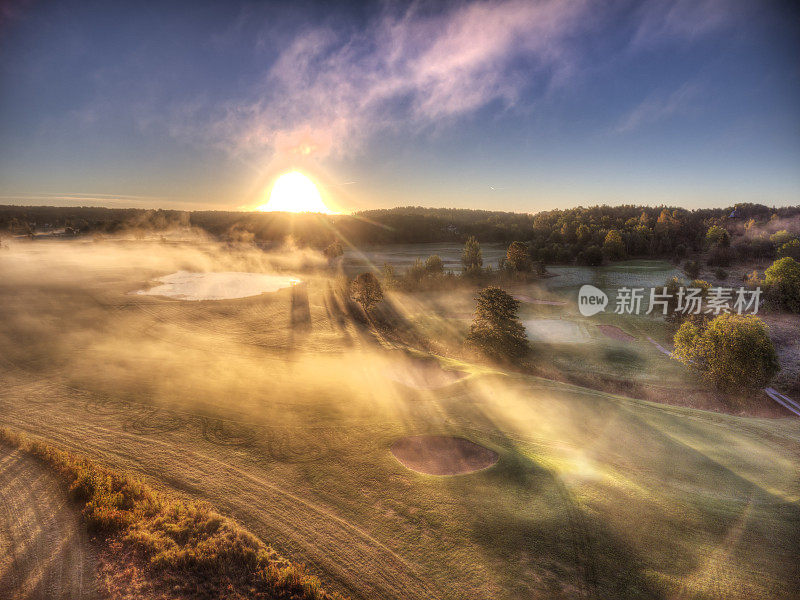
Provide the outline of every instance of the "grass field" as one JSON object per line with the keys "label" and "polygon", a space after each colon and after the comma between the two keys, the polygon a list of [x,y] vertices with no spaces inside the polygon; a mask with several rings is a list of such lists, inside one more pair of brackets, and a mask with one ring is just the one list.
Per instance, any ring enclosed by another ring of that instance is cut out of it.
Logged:
{"label": "grass field", "polygon": [[[746,417],[648,402],[545,378],[498,370],[469,361],[452,350],[468,325],[474,290],[390,295],[390,300],[431,344],[442,371],[462,370],[462,377],[433,377],[430,363],[423,369],[396,344],[346,318],[334,292],[336,282],[287,256],[269,257],[254,251],[223,251],[207,246],[113,244],[75,245],[65,242],[14,246],[0,258],[0,423],[83,453],[105,465],[138,473],[153,486],[208,503],[239,522],[285,556],[306,563],[328,588],[356,598],[794,598],[800,581],[800,420]],[[659,324],[611,315],[585,323],[570,306],[524,303],[523,319],[569,319],[587,328],[586,342],[539,346],[540,362],[553,372],[606,375],[681,392],[700,384],[645,339],[659,336]],[[239,300],[185,302],[132,294],[155,277],[179,270],[279,270],[307,281],[310,323],[297,327],[291,289]],[[496,465],[473,474],[445,477],[419,474],[400,465],[389,449],[400,437],[425,434],[461,436],[499,454]],[[562,298],[573,303],[581,273],[516,290],[532,298]],[[642,271],[661,284],[670,266],[632,264],[600,273],[610,286]],[[595,324],[615,325],[637,339],[628,343],[606,338]]]}
{"label": "grass field", "polygon": [[[451,242],[429,243],[387,245],[365,248],[347,248],[343,258],[343,269],[351,276],[371,268],[377,271],[381,270],[384,264],[389,264],[399,272],[404,270],[413,265],[418,258],[424,262],[430,255],[438,255],[442,260],[444,269],[459,272],[463,269],[461,261],[463,250],[463,244]],[[490,243],[482,245],[482,255],[485,266],[497,267],[500,259],[505,256],[505,244],[499,243]]]}

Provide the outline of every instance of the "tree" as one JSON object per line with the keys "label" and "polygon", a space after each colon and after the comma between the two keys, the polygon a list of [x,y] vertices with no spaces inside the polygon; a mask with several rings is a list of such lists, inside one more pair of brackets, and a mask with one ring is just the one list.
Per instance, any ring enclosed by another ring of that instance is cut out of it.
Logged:
{"label": "tree", "polygon": [[710,247],[719,247],[724,248],[730,246],[730,236],[725,229],[717,225],[713,225],[708,230],[706,234],[706,241]]}
{"label": "tree", "polygon": [[382,269],[382,277],[384,286],[388,288],[394,287],[397,283],[397,279],[394,267],[391,264],[384,262]]}
{"label": "tree", "polygon": [[[696,323],[704,323],[707,319],[704,313],[694,313],[694,307],[689,299],[687,300],[688,289],[699,290],[698,296],[701,304],[705,302],[712,284],[707,281],[696,279],[685,285],[677,277],[673,277],[667,280],[665,287],[668,296],[667,303],[667,309],[664,318],[667,323],[671,323],[674,326],[683,322],[688,319]],[[679,302],[684,305],[679,307]]]}
{"label": "tree", "polygon": [[383,300],[383,293],[379,282],[376,276],[370,272],[365,272],[358,275],[351,283],[351,298],[362,306],[365,312],[369,312],[372,307]]}
{"label": "tree", "polygon": [[442,274],[444,270],[442,259],[437,255],[432,255],[428,257],[425,263],[425,270],[427,275],[432,276],[437,276]]}
{"label": "tree", "polygon": [[480,245],[478,241],[474,236],[470,236],[467,240],[465,244],[462,256],[462,262],[465,272],[471,274],[479,272],[483,265],[482,253]]}
{"label": "tree", "polygon": [[665,291],[667,295],[667,309],[664,318],[669,323],[677,323],[681,321],[684,315],[678,310],[678,305],[679,291],[684,287],[678,278],[673,276],[672,278],[668,279],[665,286]]}
{"label": "tree", "polygon": [[577,227],[576,234],[578,244],[583,245],[588,244],[591,240],[591,230],[584,224],[582,224]]}
{"label": "tree", "polygon": [[343,248],[340,241],[336,240],[326,247],[324,251],[324,254],[331,264],[337,259],[343,256]]}
{"label": "tree", "polygon": [[686,365],[700,370],[705,378],[721,389],[728,390],[744,388],[764,388],[780,369],[775,349],[769,337],[767,327],[761,319],[754,315],[722,314],[704,325],[691,321],[684,322],[674,336],[675,356]]}
{"label": "tree", "polygon": [[580,262],[588,266],[600,266],[603,262],[603,253],[599,246],[595,245],[589,245],[584,252]]}
{"label": "tree", "polygon": [[780,307],[793,312],[800,312],[800,264],[791,257],[785,257],[777,260],[765,271],[764,281],[770,296]]}
{"label": "tree", "polygon": [[529,272],[531,269],[531,263],[527,245],[523,242],[515,241],[508,246],[506,257],[506,264],[513,270],[519,272]]}
{"label": "tree", "polygon": [[416,284],[420,283],[425,277],[427,273],[425,265],[420,258],[416,258],[414,263],[407,270],[405,274],[407,280]]}
{"label": "tree", "polygon": [[612,260],[620,260],[625,257],[625,246],[619,231],[612,229],[606,235],[603,245],[603,253]]}
{"label": "tree", "polygon": [[490,357],[497,359],[516,359],[524,357],[530,350],[524,327],[518,318],[519,302],[501,288],[491,286],[479,291],[474,319],[467,337],[467,341]]}

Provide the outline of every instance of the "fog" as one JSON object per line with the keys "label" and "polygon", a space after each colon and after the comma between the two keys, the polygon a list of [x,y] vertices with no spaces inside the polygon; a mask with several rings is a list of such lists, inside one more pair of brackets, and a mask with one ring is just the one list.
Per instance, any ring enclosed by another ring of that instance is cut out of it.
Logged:
{"label": "fog", "polygon": [[[648,573],[682,573],[690,565],[717,564],[706,557],[709,548],[734,566],[725,576],[740,589],[759,591],[779,587],[795,561],[797,487],[794,472],[796,428],[750,419],[743,435],[740,421],[725,415],[710,417],[554,381],[578,372],[584,378],[619,363],[632,381],[668,382],[686,396],[692,383],[657,352],[599,338],[542,347],[534,360],[552,365],[547,379],[492,366],[465,353],[461,342],[474,306],[474,289],[387,293],[384,303],[397,328],[357,318],[347,300],[346,279],[332,272],[321,255],[287,246],[268,253],[247,245],[223,245],[201,238],[164,242],[159,239],[11,242],[0,254],[0,409],[3,423],[115,467],[137,471],[152,483],[211,503],[296,560],[310,563],[332,588],[356,598],[509,598],[520,589],[531,595],[579,582],[589,559],[601,587],[598,596],[654,584]],[[304,284],[239,299],[187,301],[132,293],[180,271],[215,273],[241,272],[280,277],[299,276]],[[423,435],[465,438],[500,458],[484,471],[451,477],[424,476],[406,468],[390,452],[398,440]],[[743,501],[765,497],[759,509],[772,534],[765,541],[757,526],[744,530],[735,556],[720,541],[719,501],[738,515]],[[568,304],[529,304],[524,318],[546,324],[574,309]],[[530,298],[546,297],[545,291],[530,285],[519,292]],[[754,580],[752,566],[764,555],[771,561]]]}

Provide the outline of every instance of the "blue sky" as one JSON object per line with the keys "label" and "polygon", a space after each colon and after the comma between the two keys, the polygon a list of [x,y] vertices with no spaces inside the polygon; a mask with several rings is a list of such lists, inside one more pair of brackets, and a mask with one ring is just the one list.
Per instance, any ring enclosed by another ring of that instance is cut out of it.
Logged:
{"label": "blue sky", "polygon": [[0,11],[0,203],[240,209],[261,205],[273,179],[284,171],[298,168],[319,183],[327,202],[343,210],[404,205],[447,206],[526,211],[602,203],[670,204],[690,207],[723,206],[745,201],[779,205],[798,204],[800,189],[800,27],[791,3],[724,0],[566,1],[505,0],[492,2],[378,3],[31,2],[5,3]]}

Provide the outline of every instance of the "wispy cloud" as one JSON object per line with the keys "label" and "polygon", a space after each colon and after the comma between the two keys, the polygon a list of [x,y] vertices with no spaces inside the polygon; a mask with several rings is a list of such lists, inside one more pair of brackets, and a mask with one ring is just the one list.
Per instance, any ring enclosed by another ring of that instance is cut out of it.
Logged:
{"label": "wispy cloud", "polygon": [[279,153],[310,155],[345,154],[360,147],[364,140],[378,132],[402,125],[413,130],[435,129],[497,101],[503,107],[514,106],[528,87],[544,88],[568,77],[574,63],[566,37],[584,25],[585,1],[507,0],[496,2],[472,2],[435,14],[414,8],[399,12],[386,11],[360,32],[345,34],[329,28],[310,29],[297,36],[272,65],[256,98],[243,102],[229,103],[212,127],[215,138],[235,153],[272,149]]}
{"label": "wispy cloud", "polygon": [[690,110],[693,101],[699,97],[699,88],[692,84],[686,84],[668,95],[652,95],[644,100],[628,113],[621,118],[615,128],[616,133],[628,133],[641,127],[653,124],[666,119],[674,115]]}
{"label": "wispy cloud", "polygon": [[[629,14],[633,21],[631,48],[668,39],[689,40],[721,25],[726,20],[732,0],[645,0],[630,13],[630,3],[620,0],[601,5],[584,0],[486,0],[454,4],[442,11],[431,12],[429,5],[415,3],[408,9],[388,8],[365,26],[349,31],[324,26],[303,30],[290,40],[249,97],[229,101],[207,113],[203,105],[183,105],[168,127],[174,136],[198,135],[198,123],[203,123],[203,140],[239,155],[264,154],[315,156],[346,155],[362,150],[366,141],[381,133],[399,129],[412,133],[437,132],[492,104],[503,110],[529,106],[549,90],[572,82],[590,56],[581,56],[581,37],[594,28],[615,22],[611,15]],[[686,88],[665,99],[648,99],[620,123],[618,131],[627,131],[677,112],[693,92]]]}
{"label": "wispy cloud", "polygon": [[633,40],[633,47],[639,47],[677,38],[693,39],[718,29],[733,19],[737,13],[747,9],[746,3],[729,0],[650,0],[641,3],[637,14],[638,24]]}

